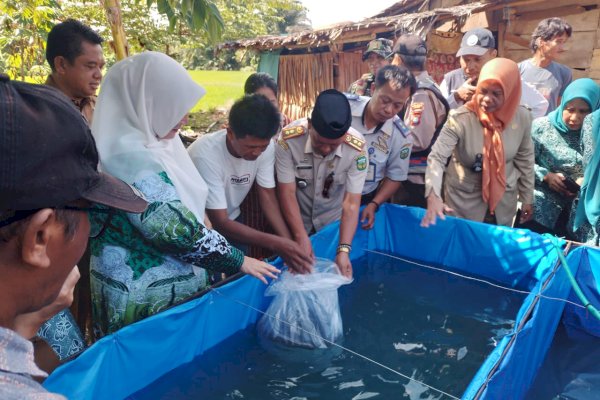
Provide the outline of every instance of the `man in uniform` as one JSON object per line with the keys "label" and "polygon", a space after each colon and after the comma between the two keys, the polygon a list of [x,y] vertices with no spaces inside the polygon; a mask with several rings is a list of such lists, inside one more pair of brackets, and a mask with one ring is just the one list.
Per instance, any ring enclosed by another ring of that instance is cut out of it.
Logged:
{"label": "man in uniform", "polygon": [[282,130],[276,148],[276,167],[280,205],[293,237],[305,250],[309,255],[313,253],[308,235],[318,231],[331,222],[341,219],[336,262],[344,276],[352,276],[352,268],[349,256],[351,245],[357,225],[361,195],[368,168],[368,156],[364,148],[365,142],[361,134],[351,128],[351,110],[345,95],[333,88],[319,94],[310,118],[295,121]]}
{"label": "man in uniform", "polygon": [[[282,216],[275,192],[274,161],[274,144],[271,138],[280,130],[280,113],[265,95],[255,94],[243,98],[235,102],[230,111],[228,128],[199,138],[188,149],[191,158],[208,187],[208,196],[206,202],[206,213],[215,229],[223,235],[233,244],[243,249],[249,245],[253,245],[268,249],[281,257],[291,269],[300,272],[309,272],[313,261],[293,239]],[[276,234],[262,232],[244,224],[246,216],[241,214],[240,206],[248,194],[255,180],[262,211]]]}
{"label": "man in uniform", "polygon": [[401,182],[407,179],[412,142],[410,136],[410,130],[397,115],[416,88],[416,83],[414,78],[405,67],[388,65],[380,69],[377,74],[372,98],[348,95],[352,114],[352,127],[364,136],[369,157],[369,164],[366,182],[363,189],[361,203],[366,206],[361,214],[362,227],[366,229],[372,228],[375,218],[375,214],[381,203],[385,202],[400,188]]}
{"label": "man in uniform", "polygon": [[394,47],[394,59],[391,64],[401,65],[409,69],[417,81],[417,88],[404,111],[404,122],[410,127],[413,146],[410,161],[410,166],[407,180],[402,184],[403,190],[398,192],[394,199],[396,203],[426,208],[424,179],[427,162],[427,157],[447,118],[449,110],[449,106],[437,85],[426,70],[425,66],[427,54],[426,42],[417,35],[406,34],[399,37]]}
{"label": "man in uniform", "polygon": [[46,48],[46,59],[52,70],[46,81],[46,85],[52,86],[65,94],[75,105],[91,126],[96,99],[96,93],[102,78],[102,72],[105,62],[101,45],[103,39],[89,27],[76,20],[69,19],[54,26],[49,33]]}
{"label": "man in uniform", "polygon": [[[475,91],[480,71],[484,64],[498,55],[495,46],[495,40],[491,31],[484,28],[476,28],[464,33],[460,48],[456,55],[460,58],[461,68],[448,72],[441,83],[440,88],[451,109],[455,109],[470,101]],[[534,118],[544,116],[548,107],[548,102],[536,88],[522,80],[522,92],[520,104],[530,109]]]}
{"label": "man in uniform", "polygon": [[375,81],[375,77],[379,69],[390,64],[388,59],[392,54],[392,48],[393,42],[388,39],[380,38],[371,41],[368,45],[367,50],[363,53],[362,60],[367,62],[370,72],[365,74],[358,80],[352,83],[348,89],[348,93],[357,95],[371,97],[373,90],[373,85]]}

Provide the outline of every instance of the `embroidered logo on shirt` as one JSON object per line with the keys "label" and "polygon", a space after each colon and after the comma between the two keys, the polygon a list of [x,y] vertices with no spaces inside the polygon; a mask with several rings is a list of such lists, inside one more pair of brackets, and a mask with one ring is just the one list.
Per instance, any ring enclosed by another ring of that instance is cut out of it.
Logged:
{"label": "embroidered logo on shirt", "polygon": [[360,155],[360,156],[356,158],[356,162],[357,170],[362,171],[364,171],[367,167],[367,159],[364,155]]}
{"label": "embroidered logo on shirt", "polygon": [[371,145],[375,148],[376,148],[385,154],[389,153],[389,149],[387,141],[391,137],[388,133],[383,132],[377,137],[377,141],[375,141],[371,142]]}
{"label": "embroidered logo on shirt", "polygon": [[411,145],[412,144],[405,144],[401,150],[400,153],[400,157],[401,159],[405,159],[410,155]]}
{"label": "embroidered logo on shirt", "polygon": [[246,185],[250,183],[250,174],[244,174],[246,175],[239,176],[231,175],[230,182],[232,185]]}

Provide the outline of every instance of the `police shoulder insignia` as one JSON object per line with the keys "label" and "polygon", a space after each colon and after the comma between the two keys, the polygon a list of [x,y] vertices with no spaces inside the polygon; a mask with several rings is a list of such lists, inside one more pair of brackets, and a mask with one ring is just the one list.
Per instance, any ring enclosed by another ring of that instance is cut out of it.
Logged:
{"label": "police shoulder insignia", "polygon": [[393,124],[394,122],[394,125],[400,132],[405,138],[409,135],[411,130],[410,129],[400,118],[395,118]]}
{"label": "police shoulder insignia", "polygon": [[365,141],[364,140],[349,133],[347,133],[344,141],[345,143],[358,151],[361,151],[365,143]]}
{"label": "police shoulder insignia", "polygon": [[296,126],[287,127],[282,130],[282,134],[281,136],[283,140],[287,140],[292,138],[301,136],[305,134],[306,132],[306,128],[300,125]]}
{"label": "police shoulder insignia", "polygon": [[368,162],[367,161],[367,157],[364,155],[362,154],[357,157],[356,158],[356,166],[358,171],[362,171],[366,170]]}

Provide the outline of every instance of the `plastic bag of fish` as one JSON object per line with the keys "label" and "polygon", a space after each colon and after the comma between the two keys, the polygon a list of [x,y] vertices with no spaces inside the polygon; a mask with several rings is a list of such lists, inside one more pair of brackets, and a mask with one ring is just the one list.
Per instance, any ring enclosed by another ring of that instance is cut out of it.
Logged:
{"label": "plastic bag of fish", "polygon": [[266,313],[258,322],[258,334],[261,339],[291,346],[296,346],[311,349],[322,349],[330,347],[331,342],[339,342],[343,337],[343,328],[339,305],[337,289],[342,285],[351,283],[352,279],[342,276],[336,264],[329,260],[317,258],[312,274],[293,274],[286,270],[280,276],[278,280],[274,280],[266,290],[265,295],[274,297]]}

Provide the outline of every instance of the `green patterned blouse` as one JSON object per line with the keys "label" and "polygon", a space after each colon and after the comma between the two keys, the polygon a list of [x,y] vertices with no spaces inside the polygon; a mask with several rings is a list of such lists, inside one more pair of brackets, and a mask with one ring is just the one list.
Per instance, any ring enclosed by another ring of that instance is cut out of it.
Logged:
{"label": "green patterned blouse", "polygon": [[[180,201],[174,186],[165,172],[143,172],[133,186],[143,193],[149,203],[147,210],[141,214],[117,213],[113,215],[108,226],[99,237],[90,241],[91,253],[91,269],[92,312],[96,336],[100,337],[114,332],[122,327],[151,315],[202,290],[208,285],[207,270],[233,274],[240,270],[244,256],[242,252],[232,246],[216,231],[207,229]],[[92,224],[102,224],[101,215],[92,215]]]}
{"label": "green patterned blouse", "polygon": [[570,133],[564,134],[555,129],[548,117],[542,117],[534,120],[532,126],[532,137],[535,148],[535,175],[534,220],[548,228],[553,229],[561,212],[565,208],[570,209],[572,199],[563,196],[551,189],[542,179],[550,172],[556,173],[561,172],[575,180],[583,176],[583,161],[581,137],[580,133]]}

